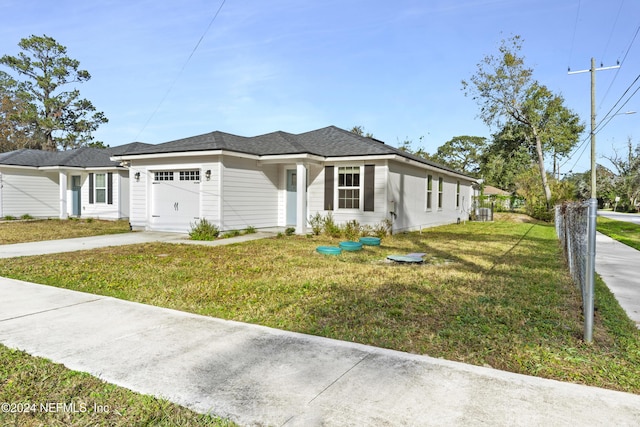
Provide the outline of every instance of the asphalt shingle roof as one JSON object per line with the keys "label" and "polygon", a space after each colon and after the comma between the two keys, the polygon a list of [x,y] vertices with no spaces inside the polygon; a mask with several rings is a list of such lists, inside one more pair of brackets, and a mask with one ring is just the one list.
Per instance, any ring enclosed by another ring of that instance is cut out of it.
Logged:
{"label": "asphalt shingle roof", "polygon": [[394,154],[441,169],[461,174],[460,172],[418,156],[415,156],[385,144],[381,141],[361,136],[334,126],[331,126],[300,134],[293,134],[280,131],[252,137],[244,137],[216,131],[200,135],[167,142],[162,144],[141,146],[126,152],[114,147],[114,156],[187,152],[198,151],[225,150],[261,156],[276,155],[312,154],[322,157],[340,157],[382,155]]}
{"label": "asphalt shingle roof", "polygon": [[361,136],[334,126],[330,126],[298,135],[279,131],[253,137],[244,137],[218,131],[167,142],[155,145],[138,142],[106,149],[84,147],[73,150],[58,152],[24,149],[0,154],[0,164],[37,167],[58,166],[65,167],[119,167],[119,163],[109,160],[113,156],[120,156],[224,150],[260,156],[279,155],[309,154],[327,158],[332,157],[342,157],[388,155],[397,155],[444,170],[464,175],[460,172],[423,158],[410,154],[371,138]]}
{"label": "asphalt shingle roof", "polygon": [[0,154],[0,165],[26,166],[29,167],[78,167],[82,168],[101,167],[119,167],[119,163],[110,160],[116,147],[119,152],[126,152],[142,148],[150,145],[136,142],[122,146],[103,149],[87,147],[83,147],[71,150],[55,152],[31,149],[22,149]]}

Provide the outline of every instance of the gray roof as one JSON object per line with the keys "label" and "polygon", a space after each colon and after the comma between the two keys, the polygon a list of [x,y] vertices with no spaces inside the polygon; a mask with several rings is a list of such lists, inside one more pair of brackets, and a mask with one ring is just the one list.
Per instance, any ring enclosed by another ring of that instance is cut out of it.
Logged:
{"label": "gray roof", "polygon": [[440,169],[464,175],[465,174],[421,157],[410,154],[375,139],[361,136],[334,126],[324,128],[300,134],[292,134],[280,131],[253,137],[244,137],[216,131],[209,133],[181,139],[155,145],[142,145],[125,150],[120,147],[114,147],[113,152],[115,156],[188,152],[193,151],[201,151],[224,150],[260,156],[275,155],[311,154],[323,157],[336,157],[369,156],[395,154]]}
{"label": "gray roof", "polygon": [[[120,167],[119,162],[111,161],[110,159],[115,148],[108,148],[104,149],[87,147],[83,147],[76,149],[56,152],[30,149],[22,149],[4,153],[0,153],[0,165],[7,165],[33,167],[54,167],[56,166],[63,167],[96,168],[109,167]],[[138,143],[138,142],[117,147],[119,151],[125,152],[132,150],[139,149],[150,144]]]}

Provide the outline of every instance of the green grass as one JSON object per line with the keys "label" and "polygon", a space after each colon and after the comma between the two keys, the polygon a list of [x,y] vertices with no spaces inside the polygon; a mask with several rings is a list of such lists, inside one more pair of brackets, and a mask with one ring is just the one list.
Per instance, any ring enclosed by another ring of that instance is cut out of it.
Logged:
{"label": "green grass", "polygon": [[44,220],[22,222],[10,222],[0,223],[0,244],[10,244],[27,242],[31,242],[100,235],[122,233],[129,232],[129,223],[125,220],[113,221],[89,219],[70,219],[66,220],[52,219]]}
{"label": "green grass", "polygon": [[142,395],[121,387],[106,383],[90,375],[67,369],[62,365],[53,363],[46,359],[30,356],[23,352],[0,345],[0,403],[7,403],[11,406],[0,409],[0,426],[50,426],[117,426],[121,427],[138,426],[233,426],[230,422],[212,416],[198,414],[176,404],[147,395]]}
{"label": "green grass", "polygon": [[[501,221],[444,226],[383,239],[382,245],[335,257],[316,254],[316,245],[336,245],[339,240],[320,236],[311,238],[295,236],[214,247],[157,243],[0,261],[0,275],[213,316],[465,362],[520,373],[639,393],[640,334],[601,281],[597,282],[594,344],[584,344],[580,294],[567,273],[552,225],[526,222]],[[385,262],[386,255],[426,252],[424,265],[398,265]]]}
{"label": "green grass", "polygon": [[600,216],[597,219],[597,230],[602,233],[618,241],[638,250],[640,250],[640,225],[628,222],[616,220]]}

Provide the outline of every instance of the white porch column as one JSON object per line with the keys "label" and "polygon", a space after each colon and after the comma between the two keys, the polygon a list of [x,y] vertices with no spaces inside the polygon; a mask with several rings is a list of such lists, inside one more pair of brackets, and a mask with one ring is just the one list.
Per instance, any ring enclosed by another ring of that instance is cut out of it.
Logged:
{"label": "white porch column", "polygon": [[67,180],[67,174],[63,171],[59,171],[59,196],[60,201],[59,208],[59,219],[67,219],[68,217],[67,194],[68,194],[67,187],[68,187]]}
{"label": "white porch column", "polygon": [[301,163],[297,163],[296,170],[297,177],[296,182],[297,205],[296,216],[296,234],[306,234],[307,215],[307,190],[306,192],[307,184],[307,170],[305,164]]}

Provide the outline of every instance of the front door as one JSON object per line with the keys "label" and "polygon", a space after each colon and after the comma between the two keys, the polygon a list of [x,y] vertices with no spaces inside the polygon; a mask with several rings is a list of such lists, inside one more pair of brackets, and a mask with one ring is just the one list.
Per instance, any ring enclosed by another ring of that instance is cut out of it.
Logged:
{"label": "front door", "polygon": [[286,204],[286,225],[295,226],[297,222],[297,174],[296,170],[287,170],[287,184],[286,189],[287,193]]}
{"label": "front door", "polygon": [[78,217],[81,215],[81,176],[74,175],[71,177],[72,181],[71,183],[72,199],[72,215]]}

